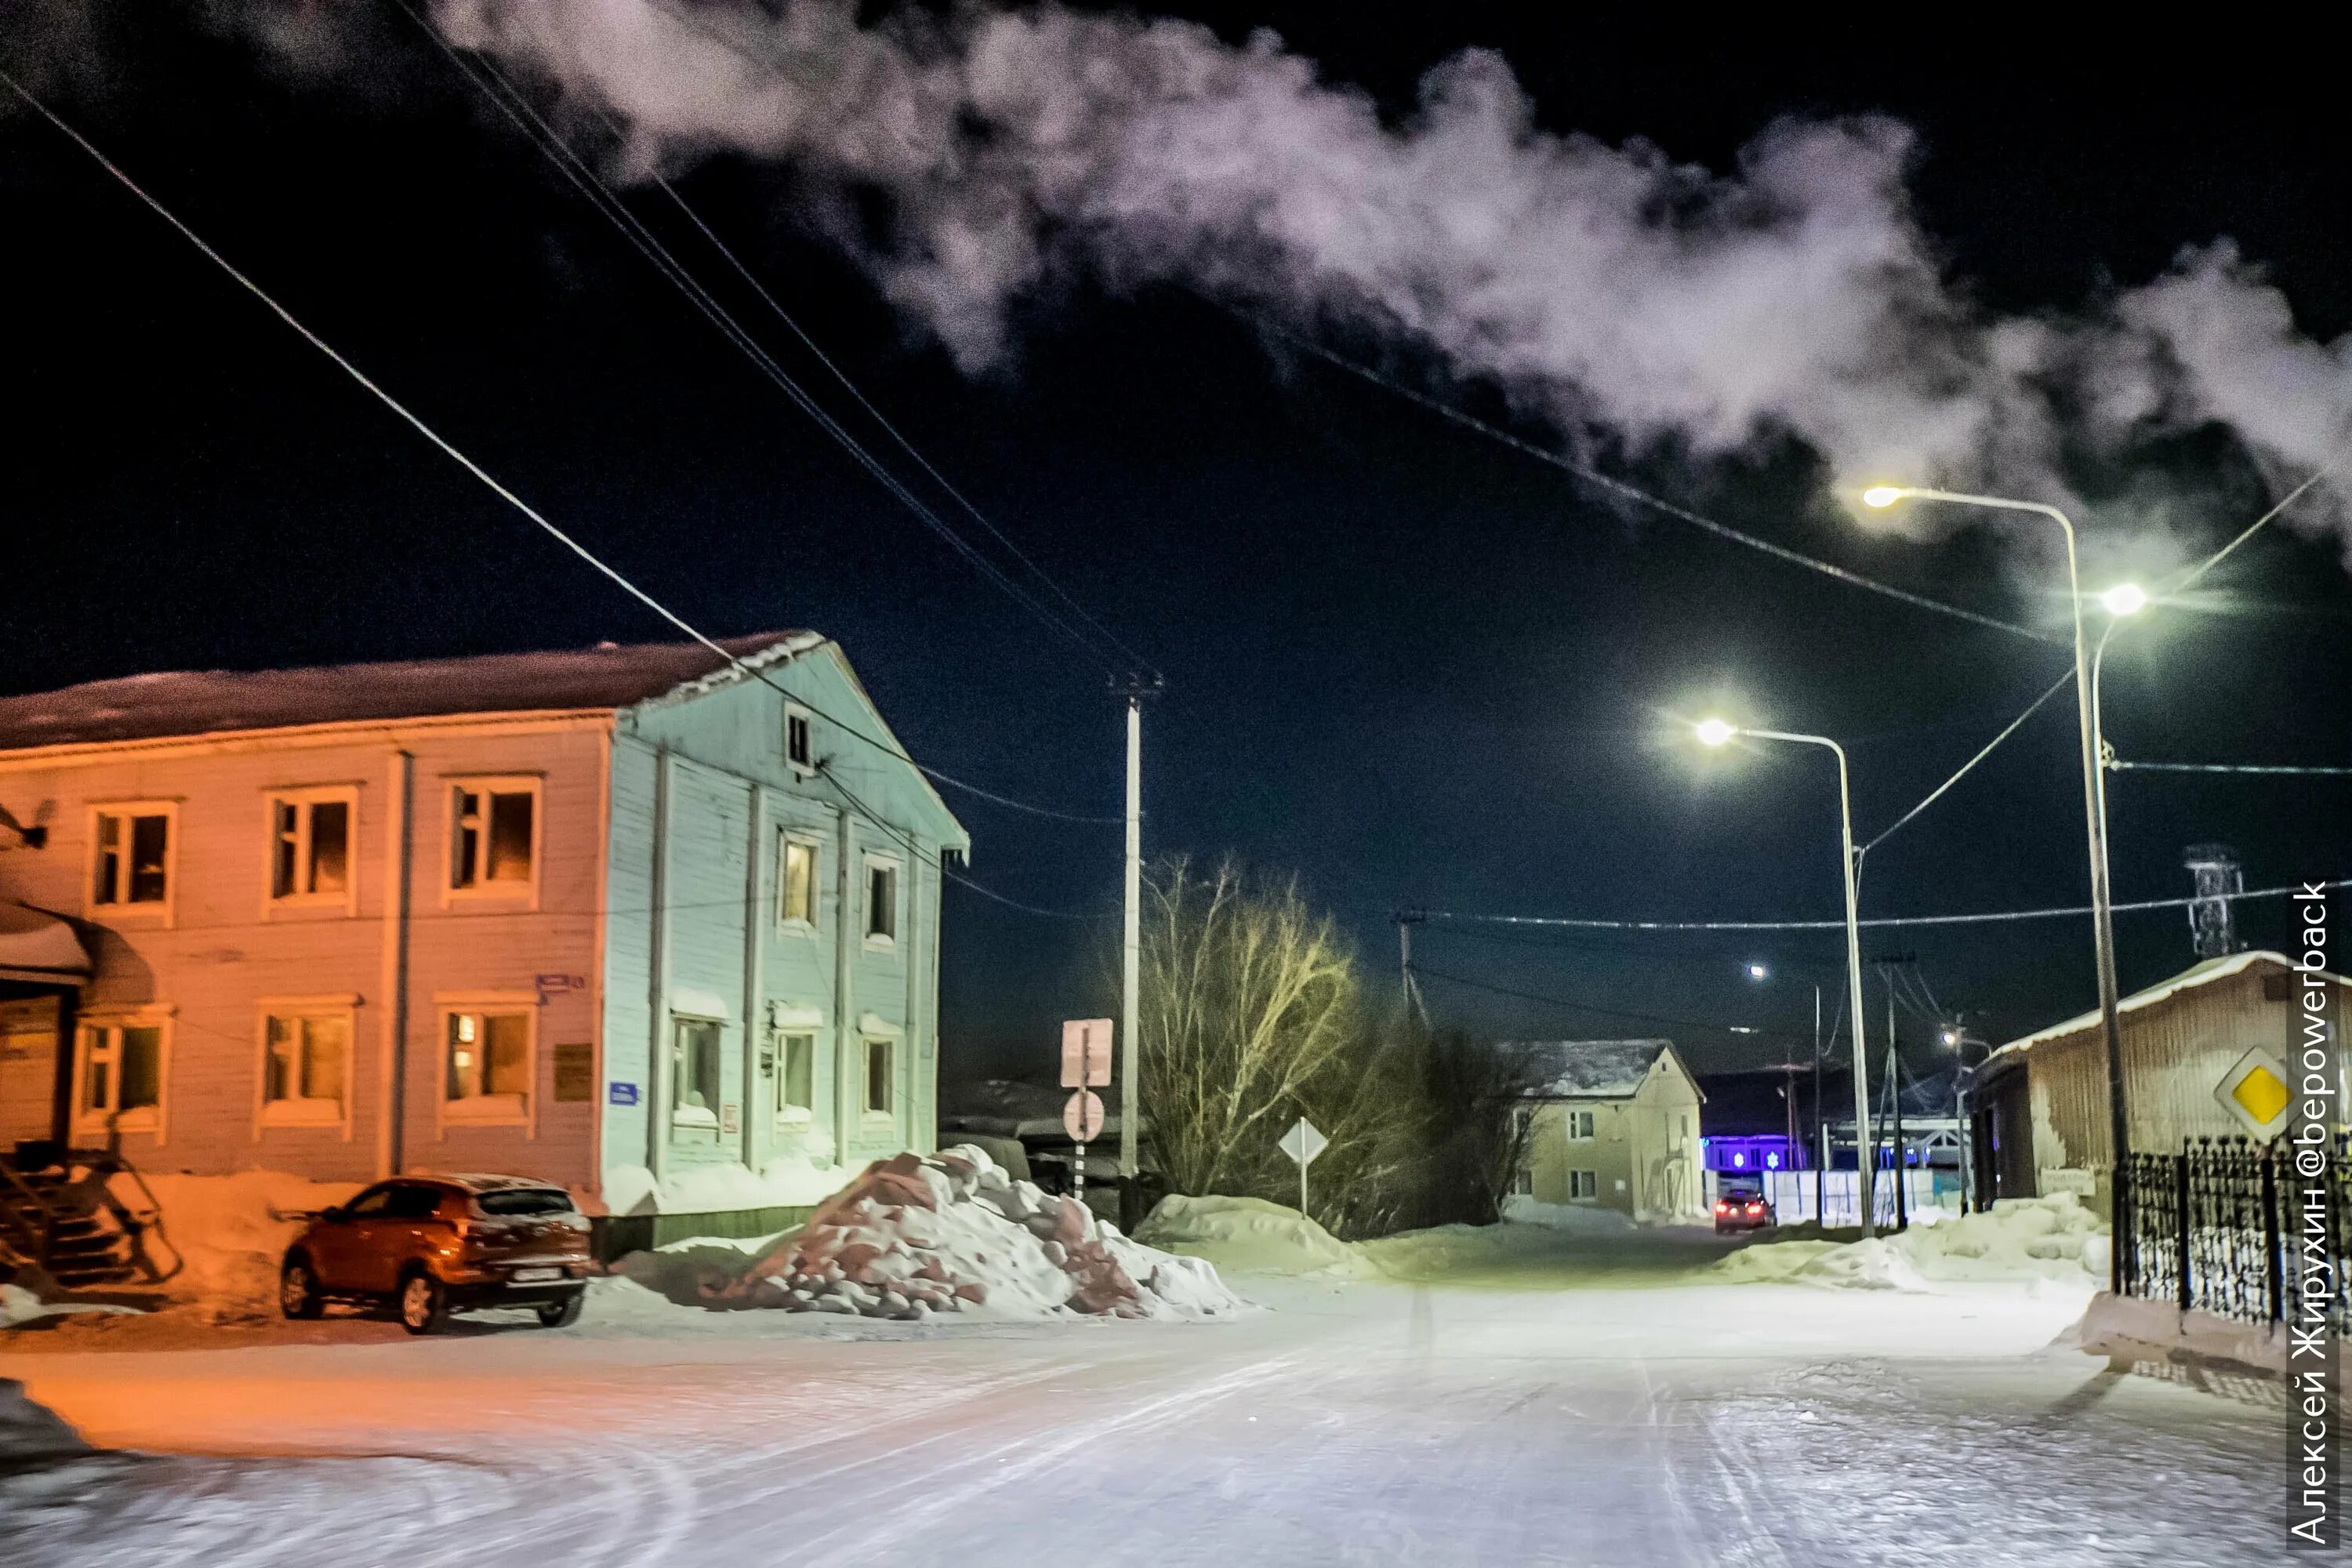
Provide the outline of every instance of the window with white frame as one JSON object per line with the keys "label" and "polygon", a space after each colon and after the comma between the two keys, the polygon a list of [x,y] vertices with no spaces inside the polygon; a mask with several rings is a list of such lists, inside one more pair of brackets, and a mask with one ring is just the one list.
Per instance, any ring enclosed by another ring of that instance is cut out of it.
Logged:
{"label": "window with white frame", "polygon": [[787,703],[785,719],[785,753],[788,765],[796,772],[807,773],[814,771],[813,739],[813,716],[810,710],[796,704]]}
{"label": "window with white frame", "polygon": [[820,858],[820,846],[814,839],[788,832],[780,834],[778,873],[778,921],[782,924],[814,931],[817,915]]}
{"label": "window with white frame", "polygon": [[337,1125],[347,1120],[352,1017],[348,1010],[290,1010],[269,1013],[265,1016],[261,1118],[271,1125]]}
{"label": "window with white frame", "polygon": [[779,1121],[803,1122],[813,1120],[814,1108],[814,1078],[815,1035],[808,1032],[787,1032],[781,1036],[776,1112]]}
{"label": "window with white frame", "polygon": [[529,1117],[533,1069],[532,1037],[533,1013],[520,1007],[495,1009],[445,1010],[444,1117],[452,1121],[525,1121]]}
{"label": "window with white frame", "polygon": [[890,1115],[894,1110],[895,1065],[894,1042],[887,1037],[867,1037],[864,1044],[865,1064],[864,1111],[870,1115]]}
{"label": "window with white frame", "polygon": [[721,1026],[709,1019],[677,1018],[674,1020],[671,1068],[671,1117],[674,1128],[719,1130],[722,1088]]}
{"label": "window with white frame", "polygon": [[271,844],[270,898],[274,903],[347,904],[351,890],[354,792],[347,790],[305,791],[273,795],[270,802]]}
{"label": "window with white frame", "polygon": [[869,856],[866,863],[866,941],[879,945],[894,943],[898,922],[898,865],[896,861]]}
{"label": "window with white frame", "polygon": [[1534,1179],[1531,1164],[1523,1157],[1514,1173],[1512,1191],[1516,1194],[1531,1196],[1534,1192]]}
{"label": "window with white frame", "polygon": [[75,1121],[77,1131],[89,1132],[123,1131],[155,1132],[161,1131],[164,1081],[164,1030],[161,1022],[86,1022],[79,1032],[79,1058],[76,1076]]}
{"label": "window with white frame", "polygon": [[1564,1116],[1567,1137],[1571,1141],[1589,1141],[1594,1137],[1594,1112],[1591,1110],[1570,1109]]}
{"label": "window with white frame", "polygon": [[539,786],[537,780],[465,780],[451,786],[448,888],[458,893],[527,893],[533,886],[538,848]]}
{"label": "window with white frame", "polygon": [[1568,1194],[1570,1200],[1591,1200],[1597,1197],[1596,1172],[1590,1170],[1570,1169],[1568,1173]]}
{"label": "window with white frame", "polygon": [[91,898],[93,907],[163,909],[168,904],[173,812],[167,805],[106,806],[94,812]]}

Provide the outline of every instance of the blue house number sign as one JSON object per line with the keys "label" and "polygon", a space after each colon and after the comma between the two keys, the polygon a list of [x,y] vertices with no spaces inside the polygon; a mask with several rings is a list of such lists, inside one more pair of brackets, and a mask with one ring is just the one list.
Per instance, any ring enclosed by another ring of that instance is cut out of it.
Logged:
{"label": "blue house number sign", "polygon": [[638,1102],[639,1092],[637,1083],[615,1081],[609,1084],[609,1102],[615,1106],[635,1106]]}

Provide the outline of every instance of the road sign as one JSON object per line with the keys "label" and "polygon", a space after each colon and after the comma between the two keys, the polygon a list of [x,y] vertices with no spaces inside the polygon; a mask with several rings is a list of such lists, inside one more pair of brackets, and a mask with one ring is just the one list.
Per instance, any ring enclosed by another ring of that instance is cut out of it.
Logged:
{"label": "road sign", "polygon": [[1303,1169],[1328,1148],[1328,1139],[1309,1121],[1302,1117],[1279,1141],[1278,1147]]}
{"label": "road sign", "polygon": [[2293,1099],[2283,1063],[2258,1046],[2248,1049],[2216,1086],[2213,1099],[2240,1122],[2257,1142],[2268,1142],[2283,1132],[2290,1121]]}
{"label": "road sign", "polygon": [[1073,1092],[1065,1107],[1064,1121],[1066,1130],[1075,1142],[1082,1145],[1098,1137],[1104,1125],[1105,1109],[1101,1099],[1090,1090],[1082,1089]]}
{"label": "road sign", "polygon": [[1062,1086],[1066,1088],[1104,1087],[1110,1082],[1112,1024],[1109,1019],[1066,1020],[1063,1026],[1062,1052]]}
{"label": "road sign", "polygon": [[1328,1147],[1328,1140],[1311,1122],[1302,1117],[1278,1142],[1278,1147],[1297,1163],[1299,1169],[1300,1198],[1299,1209],[1303,1216],[1307,1214],[1307,1166]]}

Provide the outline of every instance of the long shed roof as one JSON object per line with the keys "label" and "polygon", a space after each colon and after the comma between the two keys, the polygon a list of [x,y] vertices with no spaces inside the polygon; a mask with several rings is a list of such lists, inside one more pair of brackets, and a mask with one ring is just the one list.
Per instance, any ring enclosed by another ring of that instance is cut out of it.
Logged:
{"label": "long shed roof", "polygon": [[[2157,1005],[2182,993],[2238,974],[2258,963],[2267,963],[2286,971],[2295,967],[2284,955],[2265,950],[2250,950],[2201,961],[2165,981],[2120,999],[2116,1006],[2119,1014]],[[2038,1044],[2093,1027],[2099,1024],[2100,1015],[2096,1008],[2001,1045],[1986,1058],[1987,1062],[2026,1050]],[[2345,976],[2329,973],[2325,976],[2339,984],[2352,984]]]}

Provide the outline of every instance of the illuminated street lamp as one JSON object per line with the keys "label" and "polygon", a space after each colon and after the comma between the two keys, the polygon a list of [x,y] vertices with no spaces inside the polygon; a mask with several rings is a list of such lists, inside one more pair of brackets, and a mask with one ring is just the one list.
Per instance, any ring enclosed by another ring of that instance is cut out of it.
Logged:
{"label": "illuminated street lamp", "polygon": [[1836,757],[1841,816],[1841,850],[1853,1041],[1857,1162],[1857,1207],[1864,1238],[1873,1236],[1872,1179],[1876,1141],[1871,1135],[1865,1037],[1863,1026],[1863,980],[1859,948],[1857,860],[1853,839],[1847,757],[1842,746],[1827,737],[1738,727],[1718,718],[1708,718],[1693,726],[1696,738],[1707,747],[1720,747],[1737,737],[1826,747]]}
{"label": "illuminated street lamp", "polygon": [[[2103,767],[2092,658],[2084,628],[2074,524],[2061,510],[2042,503],[1927,489],[1880,485],[1864,490],[1861,499],[1866,506],[1882,510],[1906,499],[2032,513],[2056,522],[2064,539],[2069,601],[2073,615],[2079,734],[2094,921],[2095,958],[2107,1071],[2112,1160],[2111,1205],[2116,1244],[2111,1250],[2110,1289],[2120,1294],[2127,1248],[2128,1132],[2118,1019],[2118,1006],[2105,826]],[[2109,590],[2101,600],[2117,618],[2136,612],[2148,602],[2145,591],[2129,584]]]}
{"label": "illuminated street lamp", "polygon": [[1769,978],[1770,973],[1767,965],[1759,962],[1750,962],[1745,967],[1748,977],[1759,982]]}

